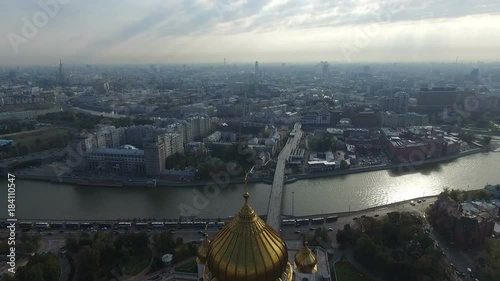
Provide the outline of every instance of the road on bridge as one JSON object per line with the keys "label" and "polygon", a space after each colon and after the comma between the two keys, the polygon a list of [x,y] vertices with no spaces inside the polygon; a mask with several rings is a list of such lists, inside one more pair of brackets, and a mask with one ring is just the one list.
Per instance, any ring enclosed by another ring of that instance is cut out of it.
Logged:
{"label": "road on bridge", "polygon": [[293,149],[297,148],[300,142],[302,136],[301,125],[302,124],[296,123],[294,127],[286,144],[281,151],[278,157],[275,173],[268,206],[267,219],[267,223],[276,230],[280,229],[282,208],[283,194],[285,175],[286,162],[288,159]]}

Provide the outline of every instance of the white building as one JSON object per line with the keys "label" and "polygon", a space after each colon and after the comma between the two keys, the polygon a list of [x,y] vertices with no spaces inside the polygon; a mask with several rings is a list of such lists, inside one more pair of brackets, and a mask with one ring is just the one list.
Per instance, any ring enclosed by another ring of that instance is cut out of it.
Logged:
{"label": "white building", "polygon": [[87,155],[87,165],[89,169],[96,171],[102,171],[129,174],[145,174],[145,166],[144,151],[137,149],[113,148],[93,148]]}

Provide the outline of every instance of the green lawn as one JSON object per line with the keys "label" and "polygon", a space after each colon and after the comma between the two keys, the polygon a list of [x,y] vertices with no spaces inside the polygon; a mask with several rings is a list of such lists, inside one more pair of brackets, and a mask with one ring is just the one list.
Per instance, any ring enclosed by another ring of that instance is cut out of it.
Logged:
{"label": "green lawn", "polygon": [[4,156],[7,158],[13,157],[54,148],[64,148],[70,140],[72,130],[68,128],[57,127],[55,128],[47,128],[30,131],[26,131],[7,135],[1,135],[0,138],[13,140],[15,144],[12,150]]}
{"label": "green lawn", "polygon": [[140,255],[138,255],[132,256],[128,263],[124,266],[124,270],[126,275],[130,276],[134,276],[138,274],[148,266],[151,261],[152,257],[152,254],[150,250],[146,251]]}
{"label": "green lawn", "polygon": [[186,264],[178,267],[175,270],[179,272],[193,273],[197,273],[197,265],[196,261],[192,261],[192,262]]}
{"label": "green lawn", "polygon": [[335,270],[337,275],[338,281],[371,281],[373,280],[364,275],[354,267],[345,259],[344,258],[335,264]]}
{"label": "green lawn", "polygon": [[66,136],[70,130],[66,128],[48,128],[50,129],[34,130],[36,131],[16,133],[8,138],[13,140],[17,143],[22,143],[25,145],[36,145],[36,139],[41,139],[39,140],[43,142],[47,141],[51,141],[56,138]]}

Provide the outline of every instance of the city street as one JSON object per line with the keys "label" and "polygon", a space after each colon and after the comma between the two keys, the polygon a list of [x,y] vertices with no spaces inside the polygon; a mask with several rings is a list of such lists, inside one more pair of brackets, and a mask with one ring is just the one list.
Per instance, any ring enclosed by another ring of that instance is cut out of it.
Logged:
{"label": "city street", "polygon": [[[279,230],[285,241],[296,241],[301,239],[302,235],[313,235],[316,228],[322,227],[327,229],[334,249],[337,247],[336,240],[336,236],[337,230],[342,229],[345,224],[354,224],[357,219],[367,216],[379,218],[388,213],[396,211],[403,212],[412,212],[423,217],[425,216],[425,210],[430,204],[435,202],[436,197],[430,197],[424,202],[418,203],[417,199],[414,200],[414,206],[408,201],[361,211],[354,211],[338,215],[338,220],[334,222],[327,222],[319,224],[314,224],[310,221],[299,226],[289,225],[282,225]],[[431,230],[430,235],[436,242],[440,249],[444,252],[446,261],[454,267],[452,271],[467,272],[467,268],[475,269],[474,265],[474,261],[479,253],[477,251],[465,252],[454,247],[447,241],[441,237],[430,227]],[[58,230],[48,230],[40,232],[33,230],[25,233],[33,234],[40,233],[43,238],[37,253],[51,252],[57,254],[64,245],[66,235],[70,233],[75,234],[86,232],[90,235],[98,231],[94,230],[75,230],[62,232]],[[174,239],[181,238],[186,242],[195,242],[200,243],[204,237],[205,227],[191,227],[189,228],[177,228],[138,230],[133,228],[128,230],[122,229],[118,230],[110,229],[103,232],[116,232],[120,233],[145,231],[149,233],[164,231],[170,231],[173,235]],[[211,240],[220,229],[217,226],[212,226],[207,228],[206,232]],[[474,280],[467,275],[464,279],[456,279],[459,280]],[[2,229],[1,233],[6,234],[7,229]]]}

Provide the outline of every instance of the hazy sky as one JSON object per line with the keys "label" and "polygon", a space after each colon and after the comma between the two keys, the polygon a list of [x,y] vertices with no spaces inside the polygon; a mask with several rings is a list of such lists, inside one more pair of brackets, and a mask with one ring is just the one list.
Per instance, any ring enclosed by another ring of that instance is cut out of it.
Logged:
{"label": "hazy sky", "polygon": [[[324,60],[332,62],[431,61],[454,61],[457,56],[465,62],[486,61],[500,61],[500,0],[307,0],[135,0],[0,0],[0,64],[56,64],[61,57],[67,64],[132,63],[221,62],[226,58],[228,62],[318,62]],[[49,16],[40,3],[61,3],[51,7]],[[25,27],[34,24],[36,30]]]}

